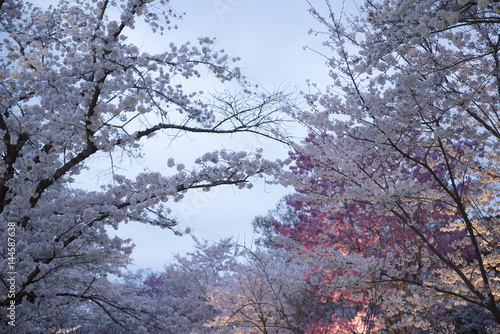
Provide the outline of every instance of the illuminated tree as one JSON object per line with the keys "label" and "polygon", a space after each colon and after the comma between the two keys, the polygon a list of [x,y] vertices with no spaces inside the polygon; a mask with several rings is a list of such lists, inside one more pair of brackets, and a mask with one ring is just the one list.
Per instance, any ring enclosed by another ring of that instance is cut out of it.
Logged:
{"label": "illuminated tree", "polygon": [[[301,172],[292,170],[278,176],[283,182],[301,190],[300,199],[312,207],[304,213],[323,212],[325,225],[338,232],[325,231],[319,235],[335,240],[343,246],[314,249],[319,255],[308,264],[333,269],[329,284],[341,292],[347,287],[360,287],[364,291],[385,291],[385,286],[405,286],[401,293],[380,294],[378,314],[384,314],[390,320],[378,322],[389,330],[400,331],[416,330],[429,331],[435,326],[421,311],[435,306],[474,305],[488,314],[490,323],[500,324],[499,245],[500,240],[498,190],[500,177],[498,156],[500,133],[498,128],[500,99],[500,5],[497,1],[402,0],[398,1],[366,1],[358,18],[349,18],[344,13],[335,15],[333,6],[327,1],[327,17],[312,8],[311,13],[325,26],[328,39],[325,43],[335,54],[327,57],[333,84],[323,92],[313,86],[306,96],[312,110],[291,112],[308,127],[313,135],[294,147],[296,154],[310,166]],[[341,214],[343,220],[354,214],[354,226],[346,219],[336,230],[335,218],[329,223],[329,214]],[[357,239],[374,242],[353,244],[349,251],[340,248]],[[453,331],[444,318],[439,325],[443,331]],[[343,282],[332,277],[346,277]],[[397,243],[387,240],[393,235]],[[406,312],[407,316],[398,316],[398,312]],[[377,287],[368,289],[368,283]]]}

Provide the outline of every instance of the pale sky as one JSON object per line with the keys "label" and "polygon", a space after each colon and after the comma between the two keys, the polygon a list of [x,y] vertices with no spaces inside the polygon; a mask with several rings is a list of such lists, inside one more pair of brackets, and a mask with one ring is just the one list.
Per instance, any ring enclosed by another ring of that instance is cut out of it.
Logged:
{"label": "pale sky", "polygon": [[[241,57],[240,67],[247,77],[258,82],[270,92],[280,86],[297,87],[297,92],[306,88],[307,78],[324,85],[327,81],[328,73],[324,58],[309,50],[304,50],[304,46],[320,48],[322,40],[307,33],[311,27],[319,28],[318,24],[307,11],[310,5],[304,0],[172,0],[171,5],[177,12],[186,13],[184,20],[178,22],[179,30],[167,32],[163,37],[144,33],[139,29],[134,32],[133,38],[148,53],[160,52],[170,41],[183,42],[189,40],[195,42],[197,37],[217,37],[217,48],[222,48],[232,55]],[[232,236],[240,242],[250,243],[253,237],[251,222],[256,215],[265,215],[283,195],[294,190],[266,184],[260,180],[251,190],[241,190],[231,187],[216,188],[209,192],[192,192],[187,194],[184,200],[172,207],[182,229],[188,226],[192,228],[195,236],[200,239],[217,240],[222,237]],[[180,161],[184,157],[188,161],[200,153],[228,147],[241,150],[265,147],[265,156],[270,159],[286,158],[287,149],[279,144],[250,137],[234,137],[229,144],[226,138],[198,138],[190,136],[182,138],[170,146],[160,142],[145,147],[146,159],[143,163],[148,169],[166,171],[166,159],[171,156]],[[176,237],[171,231],[135,223],[130,223],[119,228],[118,235],[132,239],[136,246],[132,256],[136,263],[130,269],[147,268],[159,270],[171,259],[173,254],[192,250],[193,243],[190,236]]]}

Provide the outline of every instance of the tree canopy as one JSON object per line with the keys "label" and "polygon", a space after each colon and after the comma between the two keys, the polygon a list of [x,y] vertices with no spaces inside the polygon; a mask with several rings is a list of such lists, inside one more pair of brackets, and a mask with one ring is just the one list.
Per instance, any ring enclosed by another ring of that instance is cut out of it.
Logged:
{"label": "tree canopy", "polygon": [[[1,292],[0,309],[2,332],[45,332],[98,319],[107,319],[127,329],[127,324],[150,312],[143,301],[113,286],[107,278],[110,274],[121,276],[121,271],[129,262],[131,247],[128,240],[109,236],[106,228],[117,228],[120,223],[131,221],[160,226],[180,233],[166,203],[178,202],[189,189],[208,189],[221,185],[250,186],[249,180],[277,168],[279,164],[262,159],[261,152],[235,152],[228,150],[209,151],[194,161],[192,170],[173,157],[165,156],[165,164],[174,169],[171,176],[149,171],[132,176],[113,172],[113,179],[102,183],[100,190],[92,191],[72,185],[74,178],[84,170],[92,157],[119,153],[133,157],[140,155],[142,143],[154,137],[174,138],[186,132],[211,135],[249,133],[282,140],[278,118],[282,95],[254,91],[234,64],[238,60],[215,48],[213,39],[205,37],[179,45],[167,42],[164,53],[149,54],[128,40],[127,33],[143,20],[154,34],[174,28],[177,15],[166,1],[134,0],[112,1],[62,1],[45,9],[39,8],[26,1],[0,1],[0,30],[2,35],[0,67],[0,170]],[[213,97],[185,87],[181,83],[190,80],[201,80],[209,76],[223,87],[234,82],[223,95]],[[15,328],[8,324],[8,307],[15,307]],[[229,98],[229,88],[236,88],[238,94]],[[12,285],[10,272],[15,272]]]}
{"label": "tree canopy", "polygon": [[365,1],[359,17],[350,19],[334,13],[333,3],[327,2],[329,12],[310,11],[324,26],[333,55],[327,55],[333,84],[325,91],[317,90],[305,95],[311,110],[298,110],[295,114],[310,130],[311,135],[295,147],[293,154],[294,166],[279,177],[298,190],[296,206],[299,210],[296,223],[279,225],[281,233],[290,237],[280,242],[292,248],[307,249],[303,259],[318,268],[319,285],[330,297],[358,302],[346,305],[350,311],[362,316],[356,324],[354,315],[342,317],[357,331],[383,330],[392,332],[433,331],[453,331],[445,310],[460,305],[478,307],[488,314],[488,325],[497,328],[500,323],[498,261],[499,222],[498,187],[500,179],[498,173],[500,74],[499,4],[495,1]]}
{"label": "tree canopy", "polygon": [[[0,29],[2,36],[0,67],[0,210],[1,252],[0,331],[27,333],[74,331],[160,333],[498,333],[500,326],[500,164],[500,3],[496,0],[366,0],[353,17],[327,0],[323,10],[311,6],[310,13],[325,29],[311,33],[324,38],[324,55],[332,83],[324,90],[313,84],[302,95],[307,105],[300,108],[287,101],[286,93],[262,93],[249,85],[227,52],[215,50],[214,39],[203,37],[193,44],[169,45],[163,54],[148,54],[127,39],[127,34],[142,19],[155,34],[174,27],[175,13],[166,0],[63,0],[45,10],[22,1],[0,0]],[[198,242],[196,251],[166,266],[164,273],[153,273],[138,286],[130,279],[117,283],[109,282],[108,275],[122,276],[132,248],[126,240],[110,236],[105,229],[129,221],[157,225],[181,233],[169,207],[182,199],[186,191],[226,185],[250,187],[250,179],[269,174],[275,182],[296,190],[268,216],[255,218],[254,227],[263,232],[258,249],[242,249],[227,238],[216,244]],[[213,151],[203,154],[188,167],[176,157],[165,156],[165,164],[174,169],[170,176],[148,171],[134,176],[116,174],[98,190],[79,189],[73,183],[92,157],[121,153],[133,157],[141,154],[141,144],[155,136],[174,138],[183,132],[212,135],[250,133],[288,143],[281,127],[286,116],[306,126],[309,136],[291,145],[288,159],[264,160],[260,149],[254,152]],[[208,95],[180,82],[197,82],[207,76],[222,87],[238,87],[239,94]]]}

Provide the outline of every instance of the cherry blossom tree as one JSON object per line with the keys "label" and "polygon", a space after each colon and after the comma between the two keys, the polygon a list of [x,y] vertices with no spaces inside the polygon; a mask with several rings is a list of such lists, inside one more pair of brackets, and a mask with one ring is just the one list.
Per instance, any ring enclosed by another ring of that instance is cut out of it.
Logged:
{"label": "cherry blossom tree", "polygon": [[[172,261],[166,265],[164,271],[157,273],[151,273],[141,282],[139,292],[143,296],[151,301],[154,305],[155,313],[164,315],[164,322],[160,331],[150,325],[156,322],[155,316],[141,324],[151,333],[214,333],[222,328],[207,325],[219,314],[208,302],[209,298],[209,290],[211,286],[220,286],[224,280],[224,277],[235,272],[240,266],[239,261],[242,257],[237,246],[231,238],[222,239],[217,242],[200,241],[193,236],[195,243],[195,251],[183,255],[177,254]],[[85,331],[93,329],[90,327]]]}
{"label": "cherry blossom tree", "polygon": [[[323,237],[340,242],[340,247],[316,247],[309,264],[330,270],[331,285],[339,291],[370,284],[377,287],[363,291],[382,291],[386,285],[405,286],[401,293],[382,293],[378,304],[391,320],[382,324],[389,331],[430,331],[436,325],[424,317],[415,317],[416,312],[436,306],[474,305],[488,314],[491,330],[497,330],[500,323],[499,224],[500,215],[498,201],[499,169],[498,153],[500,136],[498,130],[500,98],[500,4],[496,1],[402,0],[398,1],[365,1],[358,18],[336,12],[328,0],[326,16],[313,8],[310,13],[325,26],[328,39],[325,43],[334,53],[326,56],[333,84],[323,91],[313,86],[306,96],[311,107],[309,111],[290,111],[308,127],[313,135],[293,149],[311,167],[300,172],[293,170],[280,175],[282,182],[303,191],[299,198],[312,208],[304,212],[317,221],[326,221],[316,228],[324,229],[320,239],[307,241],[323,243]],[[307,234],[317,226],[306,224],[290,232]],[[444,318],[438,325],[445,331],[453,331]],[[283,239],[283,245],[300,250],[296,243]],[[397,312],[406,312],[405,305],[411,305],[408,315],[397,317]],[[333,222],[338,222],[337,212],[345,219],[338,228]],[[344,249],[346,240],[352,244],[351,249]],[[362,304],[364,296],[356,294]]]}
{"label": "cherry blossom tree", "polygon": [[[322,304],[317,302],[316,293],[310,289],[305,277],[308,267],[297,261],[283,249],[252,250],[237,244],[230,238],[222,239],[217,242],[198,241],[195,237],[196,250],[183,255],[176,255],[174,261],[166,266],[163,272],[149,276],[144,282],[142,291],[154,301],[156,312],[166,315],[165,333],[314,333],[316,318],[310,315],[319,314]],[[154,333],[154,328],[146,328]]]}
{"label": "cherry blossom tree", "polygon": [[208,291],[209,303],[218,313],[213,320],[206,325],[221,329],[217,332],[223,333],[227,331],[231,333],[305,333],[304,328],[310,325],[312,319],[310,315],[314,313],[317,305],[314,292],[309,290],[305,277],[307,267],[298,261],[287,261],[290,257],[284,249],[252,250],[244,248],[242,252],[244,262],[237,267],[233,274],[225,276],[222,284],[212,285]]}
{"label": "cherry blossom tree", "polygon": [[[374,331],[384,325],[390,330],[411,333],[413,329],[417,330],[424,323],[435,330],[445,331],[451,322],[450,312],[446,309],[452,306],[444,299],[429,295],[423,306],[421,301],[425,292],[407,283],[387,280],[385,276],[389,272],[397,272],[405,278],[423,279],[443,269],[442,264],[425,244],[394,216],[379,215],[364,202],[343,203],[336,211],[330,211],[327,203],[305,200],[314,188],[314,194],[345,190],[342,182],[332,183],[327,179],[315,179],[308,189],[301,190],[286,202],[296,211],[296,219],[292,222],[273,222],[278,233],[291,239],[275,238],[297,254],[298,258],[309,268],[308,283],[330,312],[316,315],[317,321],[325,332],[365,333]],[[442,252],[453,252],[458,249],[449,246],[455,241],[463,239],[464,231],[446,231],[440,230],[455,220],[456,216],[445,213],[441,204],[431,210],[419,212],[420,216],[430,223],[424,233],[436,240]],[[312,172],[319,173],[322,166],[312,165],[309,156],[298,154],[293,156],[296,163],[291,169],[298,174]],[[426,175],[420,171],[413,173],[407,170],[400,178],[417,178]],[[471,253],[470,245],[460,247],[461,256],[469,257]],[[399,303],[389,302],[387,296],[399,296]],[[420,298],[417,303],[413,296],[417,290]],[[306,142],[318,142],[312,135]],[[406,322],[405,326],[400,326],[401,322]]]}
{"label": "cherry blossom tree", "polygon": [[[56,6],[43,9],[24,1],[5,0],[0,2],[0,28],[2,36],[0,67],[0,153],[0,242],[1,248],[0,275],[1,281],[0,300],[1,332],[45,333],[62,327],[71,328],[88,322],[113,323],[126,331],[134,322],[149,321],[153,315],[148,303],[132,289],[122,289],[109,282],[108,275],[121,275],[121,271],[130,261],[131,247],[128,240],[109,236],[106,229],[117,228],[120,223],[132,221],[155,225],[180,233],[166,201],[178,202],[189,189],[208,189],[221,185],[250,186],[249,180],[279,167],[280,163],[264,161],[260,151],[252,152],[212,151],[195,160],[192,170],[170,157],[165,157],[165,164],[176,169],[169,177],[155,172],[145,172],[135,176],[118,175],[113,167],[113,180],[103,183],[99,191],[82,190],[72,183],[94,157],[109,157],[113,163],[113,155],[120,154],[134,158],[141,156],[141,144],[154,136],[172,139],[184,133],[213,134],[251,133],[281,140],[277,114],[281,109],[282,94],[253,93],[228,54],[214,49],[214,39],[200,38],[197,43],[176,45],[167,41],[164,53],[148,54],[127,40],[127,34],[138,24],[145,22],[153,33],[161,34],[175,27],[176,14],[165,0],[145,0],[59,1]],[[241,96],[226,100],[224,94],[212,99],[196,89],[191,90],[182,86],[209,76],[223,87],[241,89]],[[149,324],[153,326],[166,322],[157,315],[158,321]],[[15,313],[15,320],[10,324],[7,315]],[[85,318],[88,312],[94,319]]]}

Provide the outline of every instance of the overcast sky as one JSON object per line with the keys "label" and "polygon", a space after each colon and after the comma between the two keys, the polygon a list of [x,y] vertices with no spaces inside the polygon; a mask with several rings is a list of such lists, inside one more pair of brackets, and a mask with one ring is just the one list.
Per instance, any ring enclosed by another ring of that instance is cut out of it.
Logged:
{"label": "overcast sky", "polygon": [[[240,66],[247,77],[258,82],[270,92],[278,87],[297,87],[297,92],[306,88],[306,79],[323,84],[327,81],[328,71],[321,56],[309,50],[304,50],[305,46],[319,48],[322,40],[307,33],[311,27],[319,28],[318,24],[308,12],[309,4],[304,0],[171,0],[171,6],[178,12],[185,13],[184,19],[178,22],[179,30],[167,33],[162,38],[137,29],[132,38],[140,44],[143,50],[152,53],[160,51],[171,42],[196,41],[197,37],[217,37],[217,48],[222,48],[232,55],[241,57]],[[265,215],[283,195],[293,190],[258,182],[252,190],[241,190],[231,187],[218,188],[208,192],[189,192],[184,200],[173,207],[174,214],[178,219],[181,227],[192,227],[195,237],[213,240],[233,235],[239,242],[251,243],[253,236],[251,222],[256,215]],[[193,244],[190,236],[176,237],[171,231],[139,224],[130,223],[119,228],[118,235],[132,239],[136,246],[133,255],[135,263],[131,269],[150,267],[154,270],[161,270],[164,264],[170,260],[173,254],[192,250]],[[189,154],[196,151],[203,152],[228,147],[227,138],[198,138],[191,136],[182,138],[168,146],[159,141],[145,147],[146,161],[142,162],[144,169],[164,171],[167,157],[172,156],[177,160],[192,159]],[[265,155],[269,158],[285,158],[288,150],[279,144],[262,141],[253,137],[239,137],[230,139],[233,148],[244,150],[265,146]]]}

